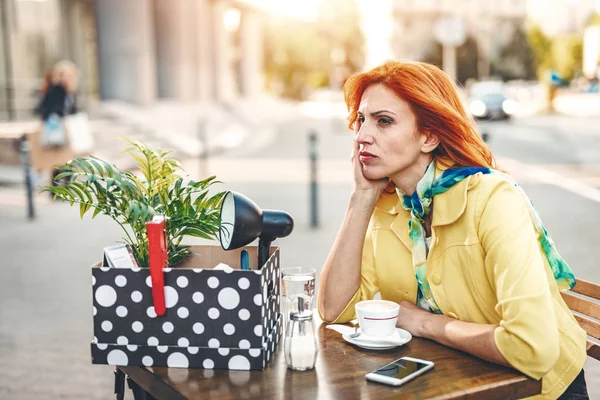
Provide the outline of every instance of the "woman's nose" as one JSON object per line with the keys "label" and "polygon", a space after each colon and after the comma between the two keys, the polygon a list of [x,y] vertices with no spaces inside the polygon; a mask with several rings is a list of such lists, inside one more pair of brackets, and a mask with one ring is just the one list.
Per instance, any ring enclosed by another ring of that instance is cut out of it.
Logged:
{"label": "woman's nose", "polygon": [[366,123],[363,123],[360,127],[358,131],[356,133],[356,141],[359,143],[365,143],[369,144],[373,142],[372,128]]}

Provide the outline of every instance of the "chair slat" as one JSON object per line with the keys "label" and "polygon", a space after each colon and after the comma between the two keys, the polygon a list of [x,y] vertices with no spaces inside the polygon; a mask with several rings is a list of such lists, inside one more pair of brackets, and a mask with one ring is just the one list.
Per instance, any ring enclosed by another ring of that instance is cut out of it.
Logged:
{"label": "chair slat", "polygon": [[586,348],[588,356],[600,361],[600,346],[592,341],[588,340]]}
{"label": "chair slat", "polygon": [[600,323],[596,322],[590,318],[585,316],[574,314],[575,319],[579,322],[580,326],[587,332],[587,334],[597,339],[600,339]]}
{"label": "chair slat", "polygon": [[571,290],[574,292],[588,296],[595,299],[600,299],[600,285],[595,284],[591,282],[576,278],[576,284]]}
{"label": "chair slat", "polygon": [[563,299],[569,308],[572,310],[591,317],[598,319],[600,319],[600,304],[592,302],[592,301],[576,296],[569,292],[560,292]]}

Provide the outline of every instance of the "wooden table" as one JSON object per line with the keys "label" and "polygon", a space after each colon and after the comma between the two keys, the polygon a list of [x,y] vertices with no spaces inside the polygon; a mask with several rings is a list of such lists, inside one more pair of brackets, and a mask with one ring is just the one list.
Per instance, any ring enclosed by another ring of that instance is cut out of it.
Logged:
{"label": "wooden table", "polygon": [[[414,399],[518,399],[541,393],[541,382],[529,378],[516,371],[486,362],[466,354],[425,339],[413,338],[408,344],[392,350],[382,351],[369,351],[351,345],[343,340],[340,333],[325,328],[325,324],[321,324],[318,329],[320,346],[317,364],[314,370],[305,372],[292,371],[286,368],[282,340],[274,357],[264,371],[235,371],[167,368],[118,367],[132,380],[156,399],[249,399],[253,398],[280,399],[344,399],[365,398],[377,400],[391,398]],[[434,361],[434,369],[398,388],[365,381],[365,374],[404,355]]]}

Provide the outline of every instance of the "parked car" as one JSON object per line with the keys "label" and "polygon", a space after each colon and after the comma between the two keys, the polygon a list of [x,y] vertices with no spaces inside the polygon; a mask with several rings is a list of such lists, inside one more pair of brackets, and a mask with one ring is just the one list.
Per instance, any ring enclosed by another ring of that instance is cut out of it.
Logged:
{"label": "parked car", "polygon": [[479,120],[505,120],[510,119],[515,112],[517,107],[517,103],[505,95],[503,82],[479,82],[473,84],[470,89],[468,107],[473,117]]}

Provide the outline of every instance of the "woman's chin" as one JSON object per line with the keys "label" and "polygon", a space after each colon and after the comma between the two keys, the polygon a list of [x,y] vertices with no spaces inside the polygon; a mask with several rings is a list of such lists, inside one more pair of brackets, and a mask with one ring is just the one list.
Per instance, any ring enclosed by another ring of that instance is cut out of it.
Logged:
{"label": "woman's chin", "polygon": [[367,179],[372,180],[377,180],[382,179],[388,177],[385,173],[378,171],[375,169],[363,166],[363,174]]}

